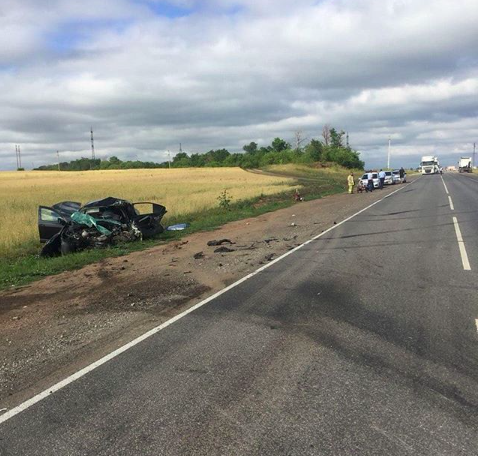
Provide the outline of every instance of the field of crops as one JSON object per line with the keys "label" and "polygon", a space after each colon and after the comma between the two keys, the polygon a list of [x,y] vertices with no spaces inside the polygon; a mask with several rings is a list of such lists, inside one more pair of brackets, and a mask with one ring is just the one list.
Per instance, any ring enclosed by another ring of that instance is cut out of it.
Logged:
{"label": "field of crops", "polygon": [[290,179],[249,173],[237,168],[188,168],[190,169],[116,170],[76,172],[35,171],[25,172],[0,172],[0,256],[12,256],[23,246],[38,243],[37,220],[37,205],[49,206],[60,201],[77,201],[82,203],[109,196],[119,197],[132,201],[148,201],[157,202],[166,206],[168,211],[164,221],[168,222],[168,217],[185,216],[217,206],[220,193],[225,189],[233,198],[233,202],[252,198],[262,194],[269,195],[293,189],[294,182]]}

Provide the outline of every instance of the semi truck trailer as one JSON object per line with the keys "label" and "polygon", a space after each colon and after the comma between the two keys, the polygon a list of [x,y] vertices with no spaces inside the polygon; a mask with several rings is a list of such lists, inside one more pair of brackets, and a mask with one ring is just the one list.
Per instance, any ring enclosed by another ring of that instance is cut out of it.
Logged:
{"label": "semi truck trailer", "polygon": [[466,172],[471,173],[472,171],[472,158],[468,157],[461,157],[458,164],[458,168],[460,173]]}
{"label": "semi truck trailer", "polygon": [[423,175],[428,174],[438,174],[440,169],[438,158],[434,156],[423,156],[421,162],[421,172]]}

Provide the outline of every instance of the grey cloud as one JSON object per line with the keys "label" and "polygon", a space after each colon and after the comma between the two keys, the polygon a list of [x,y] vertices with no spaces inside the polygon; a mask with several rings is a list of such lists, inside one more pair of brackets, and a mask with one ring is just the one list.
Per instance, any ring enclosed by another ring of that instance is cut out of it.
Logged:
{"label": "grey cloud", "polygon": [[[11,2],[8,14],[1,19],[22,29],[10,48],[0,45],[0,57],[12,70],[1,72],[0,155],[4,169],[14,167],[14,144],[21,143],[35,161],[56,161],[51,151],[62,150],[65,157],[89,154],[88,129],[94,124],[100,155],[116,154],[125,158],[166,159],[164,150],[176,148],[181,141],[189,151],[203,151],[221,146],[236,151],[252,139],[265,144],[277,135],[292,140],[295,129],[302,129],[307,137],[318,137],[325,122],[348,131],[352,145],[360,150],[367,162],[379,159],[387,135],[395,137],[397,150],[407,161],[415,149],[460,150],[477,137],[477,4],[470,0],[429,2],[362,0],[312,2],[264,1],[171,1],[194,12],[188,17],[170,19],[150,15],[146,7],[124,1],[108,3],[90,1],[87,13],[75,1],[54,1],[41,10],[36,2]],[[56,52],[43,41],[45,31],[69,22],[129,18],[125,27],[94,27],[68,51]],[[23,15],[26,19],[23,24],[17,19]]]}

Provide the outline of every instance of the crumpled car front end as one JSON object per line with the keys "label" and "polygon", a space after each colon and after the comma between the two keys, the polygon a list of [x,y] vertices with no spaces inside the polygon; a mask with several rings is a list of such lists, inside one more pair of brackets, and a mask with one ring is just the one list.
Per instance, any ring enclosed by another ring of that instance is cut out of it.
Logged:
{"label": "crumpled car front end", "polygon": [[[90,202],[81,207],[78,203],[64,202],[50,207],[39,206],[39,226],[40,240],[46,243],[41,252],[41,256],[53,256],[62,255],[90,248],[99,248],[120,243],[150,238],[163,232],[164,228],[161,224],[161,219],[167,211],[165,207],[156,203],[146,202],[134,203],[118,198],[109,197],[104,199]],[[138,208],[142,205],[151,205],[151,212],[141,214]],[[59,207],[65,209],[60,211]]]}

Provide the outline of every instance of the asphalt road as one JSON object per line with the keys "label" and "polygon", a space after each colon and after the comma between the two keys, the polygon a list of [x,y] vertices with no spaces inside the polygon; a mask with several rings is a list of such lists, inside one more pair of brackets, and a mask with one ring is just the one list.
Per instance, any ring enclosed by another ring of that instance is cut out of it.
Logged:
{"label": "asphalt road", "polygon": [[[0,455],[308,455],[477,455],[477,179],[467,176],[448,174],[442,176],[425,176],[329,232],[115,358],[0,425]],[[471,270],[465,270],[452,217],[456,217]]]}

